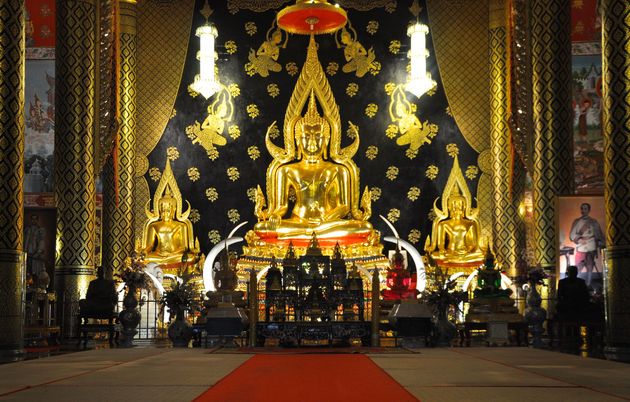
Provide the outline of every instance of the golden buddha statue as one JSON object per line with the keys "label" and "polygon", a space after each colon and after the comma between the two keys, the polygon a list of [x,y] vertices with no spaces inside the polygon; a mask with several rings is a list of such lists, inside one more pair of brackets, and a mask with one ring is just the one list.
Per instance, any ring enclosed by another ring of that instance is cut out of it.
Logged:
{"label": "golden buddha statue", "polygon": [[471,197],[460,169],[456,156],[454,164],[442,197],[442,210],[434,204],[434,210],[436,214],[436,218],[433,223],[432,239],[428,237],[425,249],[439,265],[473,265],[484,261],[484,255],[480,247],[480,230],[477,218],[478,208],[471,208]]}
{"label": "golden buddha statue", "polygon": [[153,262],[159,264],[165,273],[181,274],[199,261],[199,248],[198,241],[194,238],[192,224],[188,218],[190,211],[190,205],[187,211],[182,212],[182,202],[180,193],[169,163],[168,159],[154,198],[153,211],[146,209],[147,220],[144,225],[140,248],[138,252],[145,263]]}
{"label": "golden buddha statue", "polygon": [[[378,237],[368,220],[371,214],[370,195],[367,187],[359,204],[358,169],[351,159],[358,147],[358,134],[353,144],[344,149],[340,149],[341,138],[339,112],[328,83],[317,58],[315,42],[312,38],[308,50],[307,61],[294,91],[285,117],[284,130],[285,149],[271,143],[270,134],[275,125],[275,121],[269,128],[266,138],[267,148],[274,158],[267,172],[267,203],[260,189],[257,193],[255,211],[259,222],[254,226],[253,234],[248,235],[248,243],[288,243],[292,241],[296,244],[306,245],[314,234],[323,244],[333,246],[337,241],[342,244],[372,244]],[[323,116],[318,113],[318,101],[323,111]],[[305,115],[300,114],[308,102]]]}

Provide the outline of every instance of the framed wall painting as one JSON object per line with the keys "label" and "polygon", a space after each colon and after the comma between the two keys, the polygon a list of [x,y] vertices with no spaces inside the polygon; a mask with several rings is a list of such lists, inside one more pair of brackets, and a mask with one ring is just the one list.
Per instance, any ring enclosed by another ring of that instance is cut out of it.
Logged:
{"label": "framed wall painting", "polygon": [[603,255],[602,251],[605,247],[605,238],[606,220],[603,196],[571,195],[567,196],[557,196],[556,201],[557,255],[557,278],[562,280],[566,275],[567,266],[574,265],[578,267],[578,276],[586,281],[588,285],[594,289],[601,289],[603,277]]}

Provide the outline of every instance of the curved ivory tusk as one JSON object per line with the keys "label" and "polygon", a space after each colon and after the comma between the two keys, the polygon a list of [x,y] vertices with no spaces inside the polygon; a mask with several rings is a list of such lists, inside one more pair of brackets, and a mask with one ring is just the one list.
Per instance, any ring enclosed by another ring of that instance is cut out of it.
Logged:
{"label": "curved ivory tusk", "polygon": [[389,226],[393,233],[396,238],[400,239],[400,237],[397,231],[393,225],[387,218],[382,215],[379,215],[382,220]]}
{"label": "curved ivory tusk", "polygon": [[231,237],[217,243],[210,251],[207,256],[203,268],[203,272],[204,292],[213,291],[217,291],[214,285],[213,274],[213,265],[216,258],[221,251],[227,247],[233,244],[243,241],[243,237]]}
{"label": "curved ivory tusk", "polygon": [[229,234],[227,237],[227,239],[232,238],[238,229],[248,223],[248,221],[244,221],[236,226],[234,228]]}
{"label": "curved ivory tusk", "polygon": [[[392,243],[399,244],[408,252],[412,259],[416,268],[416,273],[417,277],[416,284],[416,289],[421,293],[425,290],[426,286],[426,276],[425,267],[419,252],[412,244],[405,240],[398,237],[386,236],[382,240]],[[389,221],[381,216],[385,221],[389,223]],[[393,226],[389,225],[391,226],[393,230]]]}

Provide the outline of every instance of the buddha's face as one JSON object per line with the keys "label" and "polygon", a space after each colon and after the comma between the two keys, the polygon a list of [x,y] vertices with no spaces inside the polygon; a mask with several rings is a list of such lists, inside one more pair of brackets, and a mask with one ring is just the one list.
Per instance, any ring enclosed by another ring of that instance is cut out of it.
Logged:
{"label": "buddha's face", "polygon": [[165,221],[169,221],[173,219],[175,210],[175,206],[173,202],[172,203],[170,199],[162,199],[159,205],[159,211],[161,219]]}
{"label": "buddha's face", "polygon": [[321,124],[316,124],[312,125],[303,123],[300,137],[299,138],[299,145],[303,153],[307,159],[320,158],[323,152],[326,140]]}
{"label": "buddha's face", "polygon": [[464,201],[463,199],[458,197],[451,200],[450,207],[451,216],[455,218],[460,218],[463,216],[464,206]]}

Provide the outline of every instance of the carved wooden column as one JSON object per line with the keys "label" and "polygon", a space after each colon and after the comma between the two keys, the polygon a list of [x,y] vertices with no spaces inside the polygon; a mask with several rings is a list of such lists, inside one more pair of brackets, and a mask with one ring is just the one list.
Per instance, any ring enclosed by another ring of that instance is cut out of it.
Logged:
{"label": "carved wooden column", "polygon": [[604,111],[603,116],[606,218],[607,223],[606,234],[606,263],[608,268],[607,287],[607,299],[608,317],[606,338],[607,342],[606,354],[608,358],[630,361],[630,176],[630,47],[630,3],[626,0],[603,0],[601,9],[603,26],[603,72],[603,99]]}
{"label": "carved wooden column", "polygon": [[24,0],[0,0],[0,86],[0,225],[2,233],[0,237],[0,361],[17,359],[23,352],[23,300],[24,296],[23,235],[24,114],[25,42],[24,33],[25,25]]}
{"label": "carved wooden column", "polygon": [[493,248],[498,260],[513,278],[516,274],[517,263],[525,247],[525,229],[523,220],[519,215],[519,205],[522,201],[525,179],[525,169],[519,158],[512,152],[512,142],[508,122],[508,73],[507,30],[506,25],[507,15],[504,0],[490,0],[490,25],[489,29],[490,61],[490,112],[491,122],[490,126],[492,159],[493,197]]}
{"label": "carved wooden column", "polygon": [[[131,255],[134,245],[133,197],[136,131],[136,0],[121,0],[120,5],[121,31],[120,36],[120,90],[119,103],[121,120],[117,144],[117,162],[110,157],[105,165],[103,174],[104,188],[103,231],[103,259],[102,264],[108,277],[124,268],[125,259]],[[118,203],[116,203],[115,174],[117,174],[118,188]],[[114,169],[115,161],[119,165]]]}
{"label": "carved wooden column", "polygon": [[534,215],[536,230],[535,260],[544,268],[555,272],[557,228],[555,226],[555,203],[557,195],[573,194],[574,183],[573,172],[573,112],[571,108],[571,75],[570,0],[531,0],[531,11],[533,82],[534,157],[533,180]]}
{"label": "carved wooden column", "polygon": [[55,171],[55,190],[57,206],[57,256],[55,266],[55,285],[59,303],[58,316],[61,324],[62,336],[67,338],[75,335],[79,299],[84,296],[88,285],[94,274],[95,218],[94,135],[94,116],[96,17],[95,0],[56,1],[56,21],[57,27],[56,50],[56,86],[55,145],[54,155]]}

